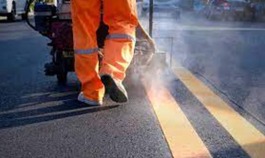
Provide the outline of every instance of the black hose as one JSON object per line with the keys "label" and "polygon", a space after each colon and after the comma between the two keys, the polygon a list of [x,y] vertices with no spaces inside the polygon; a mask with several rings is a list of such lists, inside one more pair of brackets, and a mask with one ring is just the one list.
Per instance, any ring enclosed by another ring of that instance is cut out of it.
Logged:
{"label": "black hose", "polygon": [[36,0],[29,0],[26,7],[26,13],[25,18],[27,23],[33,30],[37,31],[36,27],[31,24],[28,17],[28,13],[30,12],[30,8],[31,4]]}

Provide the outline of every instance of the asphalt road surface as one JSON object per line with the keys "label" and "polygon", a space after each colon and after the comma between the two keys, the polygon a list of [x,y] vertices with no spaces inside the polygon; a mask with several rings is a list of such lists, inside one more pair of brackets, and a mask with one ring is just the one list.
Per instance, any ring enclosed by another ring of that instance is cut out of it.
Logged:
{"label": "asphalt road surface", "polygon": [[172,53],[173,59],[185,66],[205,82],[209,84],[226,98],[228,99],[238,106],[244,109],[254,116],[260,121],[265,124],[265,68],[265,52],[264,54],[265,46],[265,23],[240,22],[209,21],[200,17],[184,16],[181,19],[177,21],[167,18],[161,19],[156,17],[154,21],[154,37],[156,38],[158,47],[162,50]]}
{"label": "asphalt road surface", "polygon": [[[11,157],[119,157],[165,158],[170,157],[200,157],[235,158],[262,157],[265,150],[264,101],[264,68],[264,45],[262,41],[265,37],[263,31],[242,31],[212,29],[212,31],[190,28],[188,23],[181,25],[174,21],[157,24],[155,30],[162,28],[159,32],[153,31],[158,43],[167,51],[172,52],[171,69],[161,69],[154,72],[148,72],[144,73],[152,78],[143,79],[135,74],[128,74],[125,84],[131,100],[127,103],[119,105],[113,102],[106,96],[105,101],[105,107],[86,107],[75,100],[81,87],[74,73],[70,74],[67,86],[57,86],[56,78],[44,76],[43,65],[51,60],[49,54],[50,49],[46,44],[50,41],[33,31],[22,21],[11,23],[1,20],[0,25],[0,145],[0,157],[6,158]],[[172,29],[164,29],[164,24]],[[183,66],[175,66],[176,62]],[[179,25],[179,27],[172,27],[172,25]],[[213,104],[209,105],[209,98]],[[249,40],[253,37],[257,40]],[[171,43],[172,47],[166,46]]]}

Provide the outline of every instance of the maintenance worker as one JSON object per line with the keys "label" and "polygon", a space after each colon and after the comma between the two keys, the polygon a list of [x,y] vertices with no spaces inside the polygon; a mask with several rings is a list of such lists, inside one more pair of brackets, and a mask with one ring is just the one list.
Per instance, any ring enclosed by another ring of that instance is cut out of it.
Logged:
{"label": "maintenance worker", "polygon": [[[138,23],[137,15],[136,0],[71,0],[72,14],[75,58],[75,69],[77,76],[81,83],[81,91],[78,97],[78,100],[89,105],[102,105],[105,92],[105,87],[109,94],[111,99],[116,102],[122,103],[128,101],[128,95],[122,83],[125,78],[127,69],[133,57],[135,44],[135,34]],[[104,56],[100,66],[99,64],[99,58],[98,54],[99,50],[97,43],[97,39],[96,32],[99,27],[101,14],[101,3],[103,3],[103,21],[109,28],[109,34],[106,38],[103,52]]]}

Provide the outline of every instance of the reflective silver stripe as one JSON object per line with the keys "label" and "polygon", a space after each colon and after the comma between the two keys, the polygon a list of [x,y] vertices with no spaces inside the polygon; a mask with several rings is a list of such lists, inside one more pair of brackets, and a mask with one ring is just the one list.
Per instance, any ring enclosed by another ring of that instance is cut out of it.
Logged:
{"label": "reflective silver stripe", "polygon": [[93,48],[91,49],[75,49],[75,53],[78,54],[91,54],[99,51],[99,48]]}
{"label": "reflective silver stripe", "polygon": [[110,34],[105,38],[108,39],[129,39],[133,41],[135,41],[135,38],[129,35],[125,34]]}
{"label": "reflective silver stripe", "polygon": [[34,15],[37,16],[51,16],[53,14],[50,12],[35,12]]}

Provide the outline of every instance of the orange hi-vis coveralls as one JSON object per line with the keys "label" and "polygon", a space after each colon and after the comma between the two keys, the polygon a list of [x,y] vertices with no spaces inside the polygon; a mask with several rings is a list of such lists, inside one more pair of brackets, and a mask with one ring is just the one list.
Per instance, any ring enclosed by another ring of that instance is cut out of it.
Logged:
{"label": "orange hi-vis coveralls", "polygon": [[75,72],[82,85],[82,91],[85,97],[92,101],[102,101],[105,91],[103,83],[101,82],[100,75],[109,75],[114,79],[121,81],[123,81],[125,77],[125,73],[133,57],[135,42],[135,33],[138,22],[137,15],[136,0],[103,0],[103,21],[109,28],[109,34],[106,39],[103,51],[104,56],[99,71],[99,65],[97,39],[96,32],[99,26],[101,17],[101,6],[102,0],[71,0],[72,14],[75,58]]}

